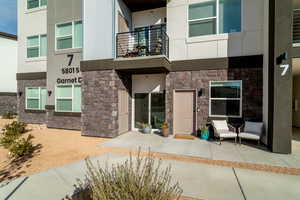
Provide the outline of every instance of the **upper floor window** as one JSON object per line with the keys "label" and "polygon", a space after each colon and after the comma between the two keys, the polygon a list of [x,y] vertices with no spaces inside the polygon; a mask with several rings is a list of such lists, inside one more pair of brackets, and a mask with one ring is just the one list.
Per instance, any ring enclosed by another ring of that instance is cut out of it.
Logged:
{"label": "upper floor window", "polygon": [[241,0],[211,0],[201,3],[193,4],[189,5],[189,15],[188,19],[189,27],[189,37],[201,36],[206,35],[219,34],[223,33],[240,32],[241,30]]}
{"label": "upper floor window", "polygon": [[46,57],[47,55],[47,35],[37,35],[33,36],[27,37],[27,58],[33,58],[42,57]]}
{"label": "upper floor window", "polygon": [[46,6],[47,4],[47,0],[27,0],[27,9],[30,9],[39,7]]}
{"label": "upper floor window", "polygon": [[68,49],[77,48],[82,48],[83,34],[83,32],[82,21],[74,21],[72,22],[61,24],[56,25],[56,50]]}
{"label": "upper floor window", "polygon": [[241,117],[242,115],[242,81],[211,81],[210,84],[210,91],[209,108],[209,112],[210,116],[225,117],[225,116],[230,117]]}

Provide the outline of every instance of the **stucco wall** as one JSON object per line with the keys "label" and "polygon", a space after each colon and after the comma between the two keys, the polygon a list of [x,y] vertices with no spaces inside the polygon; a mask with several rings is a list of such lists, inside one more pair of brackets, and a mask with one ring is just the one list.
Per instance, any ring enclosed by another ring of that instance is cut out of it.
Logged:
{"label": "stucco wall", "polygon": [[36,8],[27,10],[27,0],[18,0],[18,58],[18,73],[37,72],[46,72],[47,58],[45,57],[41,58],[37,58],[27,59],[27,37],[37,35],[43,34],[47,34],[47,7]]}
{"label": "stucco wall", "polygon": [[[55,89],[57,85],[69,85],[73,83],[62,82],[65,80],[74,80],[74,84],[80,84],[81,73],[76,71],[80,66],[80,61],[82,58],[82,48],[76,49],[56,50],[55,45],[56,41],[55,34],[55,30],[56,24],[66,23],[68,22],[82,20],[82,0],[67,0],[63,1],[59,0],[53,0],[48,2],[48,20],[47,24],[48,28],[48,51],[47,74],[47,89],[52,91],[52,95],[48,98],[47,105],[55,105]],[[62,69],[70,69],[72,73],[62,73]],[[69,66],[70,57],[67,55],[73,55],[73,60],[70,66]],[[74,73],[72,72],[74,67]]]}
{"label": "stucco wall", "polygon": [[242,0],[242,32],[238,33],[224,34],[188,38],[188,5],[192,3],[204,2],[208,0],[172,0],[167,6],[167,31],[170,38],[170,60],[178,60],[202,58],[229,57],[233,56],[254,55],[263,53],[263,44],[264,12],[264,0]]}
{"label": "stucco wall", "polygon": [[0,92],[16,92],[17,90],[17,83],[16,79],[17,67],[17,41],[13,39],[2,38],[0,35],[0,71],[1,69],[0,78]]}
{"label": "stucco wall", "polygon": [[166,7],[164,7],[162,8],[154,9],[142,11],[132,13],[132,20],[134,28],[139,27],[149,26],[152,25],[165,23],[166,14],[167,10]]}

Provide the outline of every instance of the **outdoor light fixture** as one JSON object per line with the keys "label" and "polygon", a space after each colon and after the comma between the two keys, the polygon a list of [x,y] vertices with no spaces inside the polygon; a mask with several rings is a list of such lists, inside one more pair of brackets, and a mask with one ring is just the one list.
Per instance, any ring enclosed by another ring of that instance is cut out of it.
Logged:
{"label": "outdoor light fixture", "polygon": [[198,97],[201,97],[203,95],[204,91],[203,87],[202,89],[201,87],[198,91]]}
{"label": "outdoor light fixture", "polygon": [[278,65],[282,64],[283,61],[288,59],[288,54],[289,53],[285,52],[284,53],[279,56],[278,56],[276,60],[277,64]]}
{"label": "outdoor light fixture", "polygon": [[19,97],[21,97],[23,93],[24,92],[20,91],[18,93]]}
{"label": "outdoor light fixture", "polygon": [[52,91],[50,90],[48,90],[48,96],[50,97],[52,95]]}

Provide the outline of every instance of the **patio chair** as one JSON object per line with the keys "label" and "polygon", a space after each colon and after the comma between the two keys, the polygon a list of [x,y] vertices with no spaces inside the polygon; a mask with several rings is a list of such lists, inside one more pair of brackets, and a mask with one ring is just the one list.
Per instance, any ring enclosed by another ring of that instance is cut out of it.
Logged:
{"label": "patio chair", "polygon": [[241,145],[241,140],[244,139],[254,140],[258,141],[258,145],[260,144],[260,140],[262,136],[263,132],[263,123],[261,122],[250,122],[246,121],[244,125],[243,125],[239,128],[239,132],[238,136],[239,138],[239,142]]}
{"label": "patio chair", "polygon": [[237,137],[236,128],[229,124],[228,124],[226,120],[212,120],[212,124],[214,131],[214,136],[218,138],[219,138],[220,144],[222,144],[221,140],[222,141],[225,138],[233,138],[235,139],[235,143],[237,143]]}

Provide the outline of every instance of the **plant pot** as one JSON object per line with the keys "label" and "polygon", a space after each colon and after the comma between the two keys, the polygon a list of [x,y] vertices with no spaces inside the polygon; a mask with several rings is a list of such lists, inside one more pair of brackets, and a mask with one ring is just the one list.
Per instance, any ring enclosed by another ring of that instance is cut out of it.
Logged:
{"label": "plant pot", "polygon": [[204,131],[202,131],[201,134],[201,138],[205,140],[208,140],[209,139],[209,135],[210,135],[208,130]]}
{"label": "plant pot", "polygon": [[162,130],[162,134],[164,137],[168,137],[169,135],[169,128],[163,128]]}
{"label": "plant pot", "polygon": [[143,128],[143,133],[148,134],[150,134],[152,130],[153,129],[149,126]]}

